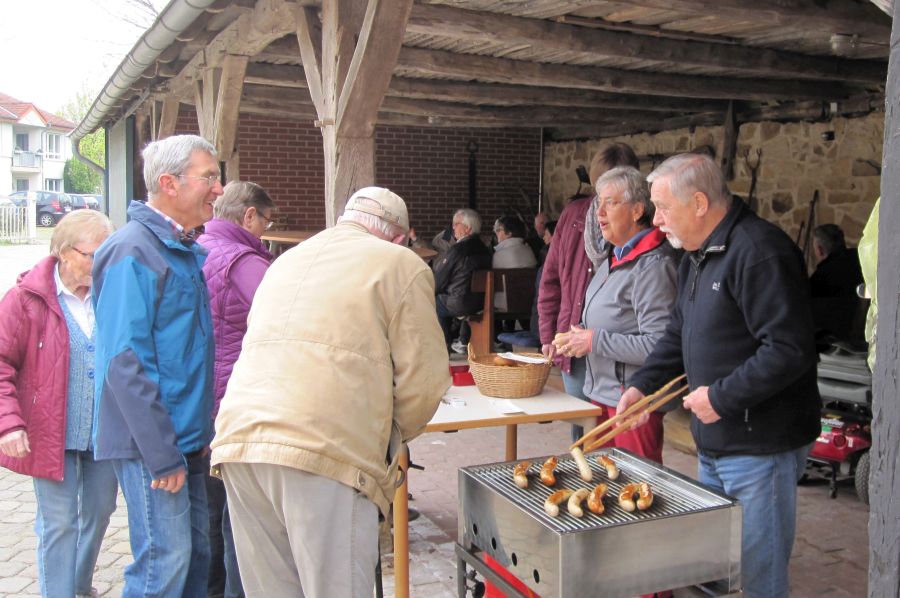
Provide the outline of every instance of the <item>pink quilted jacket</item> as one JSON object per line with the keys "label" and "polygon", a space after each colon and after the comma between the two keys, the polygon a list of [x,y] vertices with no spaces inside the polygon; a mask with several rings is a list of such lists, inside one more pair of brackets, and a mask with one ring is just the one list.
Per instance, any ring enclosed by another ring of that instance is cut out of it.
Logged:
{"label": "pink quilted jacket", "polygon": [[32,453],[21,460],[0,455],[0,465],[18,473],[60,481],[63,477],[64,463],[69,347],[68,329],[57,299],[53,270],[58,262],[56,258],[48,255],[31,270],[21,275],[15,287],[9,290],[0,303],[0,436],[18,429],[26,429]]}

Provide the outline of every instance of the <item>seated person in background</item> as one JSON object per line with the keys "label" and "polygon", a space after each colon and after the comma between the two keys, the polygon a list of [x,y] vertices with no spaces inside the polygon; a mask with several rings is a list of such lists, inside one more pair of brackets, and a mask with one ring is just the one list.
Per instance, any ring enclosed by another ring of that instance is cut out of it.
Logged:
{"label": "seated person in background", "polygon": [[453,225],[451,224],[446,227],[433,238],[431,242],[431,245],[434,250],[438,252],[438,258],[444,255],[456,241],[454,234]]}
{"label": "seated person in background", "polygon": [[[537,259],[534,253],[524,240],[525,230],[525,224],[515,216],[503,216],[494,223],[494,231],[498,241],[494,249],[492,264],[493,269],[526,268],[534,268],[537,264]],[[497,311],[504,312],[508,311],[508,306],[506,293],[502,286],[495,294],[494,304]],[[515,321],[496,321],[495,331],[500,332],[501,326],[510,331],[515,329]],[[522,328],[529,328],[528,321],[522,321]]]}
{"label": "seated person in background", "polygon": [[[480,239],[481,219],[478,213],[471,209],[460,209],[454,214],[452,228],[456,242],[441,256],[434,261],[434,270],[437,316],[445,337],[446,345],[450,347],[453,336],[452,328],[455,318],[475,314],[482,309],[484,300],[483,293],[473,293],[471,289],[472,275],[476,270],[491,269],[491,252]],[[464,326],[460,333],[459,348],[464,347],[468,342],[468,329]]]}
{"label": "seated person in background", "polygon": [[858,320],[857,313],[860,308],[860,300],[856,292],[857,286],[863,282],[862,273],[856,250],[846,248],[843,230],[835,224],[825,224],[814,228],[813,245],[817,266],[810,279],[810,286],[815,327],[818,339],[829,335],[841,340],[862,339],[862,330],[854,330],[853,323]]}
{"label": "seated person in background", "polygon": [[538,265],[542,268],[548,253],[556,227],[556,221],[552,220],[547,223],[545,230],[542,236],[543,247],[540,250],[538,254]]}
{"label": "seated person in background", "polygon": [[498,219],[494,225],[494,231],[499,243],[495,246],[492,264],[492,268],[528,268],[537,266],[537,259],[524,240],[525,226],[523,222],[514,216],[505,216]]}
{"label": "seated person in background", "polygon": [[[538,312],[538,295],[543,268],[543,261],[552,242],[553,236],[556,226],[556,221],[551,221],[547,223],[543,236],[544,249],[541,252],[540,264],[536,272],[534,298],[532,306],[529,329],[513,332],[503,332],[498,336],[498,340],[505,345],[518,345],[541,348]],[[506,349],[509,347],[501,347]]]}
{"label": "seated person in background", "polygon": [[538,212],[535,216],[533,230],[529,231],[525,238],[526,242],[531,248],[538,260],[541,261],[540,254],[545,247],[544,238],[547,226],[550,221],[549,215],[545,212]]}

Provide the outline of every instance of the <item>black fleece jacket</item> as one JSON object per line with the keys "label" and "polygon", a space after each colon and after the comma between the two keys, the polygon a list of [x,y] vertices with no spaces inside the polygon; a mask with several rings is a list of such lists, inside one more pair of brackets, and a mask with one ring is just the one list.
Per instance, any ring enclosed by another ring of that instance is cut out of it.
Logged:
{"label": "black fleece jacket", "polygon": [[722,420],[706,425],[693,416],[691,427],[698,449],[711,455],[768,454],[795,449],[813,441],[819,433],[820,400],[816,380],[816,354],[807,278],[799,251],[783,231],[753,214],[742,201],[735,201],[724,218],[699,250],[687,253],[679,266],[677,302],[665,334],[645,363],[627,382],[648,394],[685,370],[691,390],[708,385],[711,405]]}
{"label": "black fleece jacket", "polygon": [[484,294],[471,292],[471,282],[473,273],[477,270],[490,269],[492,257],[491,251],[481,241],[476,233],[456,242],[439,260],[434,266],[435,287],[436,295],[441,297],[445,305],[452,315],[459,316],[475,314],[483,307]]}

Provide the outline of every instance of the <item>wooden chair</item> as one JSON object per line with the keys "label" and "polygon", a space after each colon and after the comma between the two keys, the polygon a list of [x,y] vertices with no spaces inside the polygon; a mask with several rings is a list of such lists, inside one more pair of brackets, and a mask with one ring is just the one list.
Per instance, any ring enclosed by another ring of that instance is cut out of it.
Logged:
{"label": "wooden chair", "polygon": [[499,305],[495,295],[495,320],[527,320],[531,318],[533,304],[535,296],[535,285],[537,270],[533,268],[517,268],[513,269],[494,269],[493,273],[495,293],[504,293],[506,306]]}

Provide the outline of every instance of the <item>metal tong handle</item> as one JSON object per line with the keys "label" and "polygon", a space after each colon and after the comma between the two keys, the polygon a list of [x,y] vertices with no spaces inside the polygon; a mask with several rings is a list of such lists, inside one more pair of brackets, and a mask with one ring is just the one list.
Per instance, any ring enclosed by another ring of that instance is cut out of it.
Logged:
{"label": "metal tong handle", "polygon": [[[584,444],[586,440],[609,428],[633,414],[638,412],[655,399],[665,394],[678,382],[686,378],[686,374],[683,374],[670,381],[654,393],[648,395],[632,405],[624,411],[617,413],[616,416],[605,421],[586,433],[570,446],[569,451]],[[684,390],[683,387],[670,396],[664,397],[666,401],[672,398]]]}

